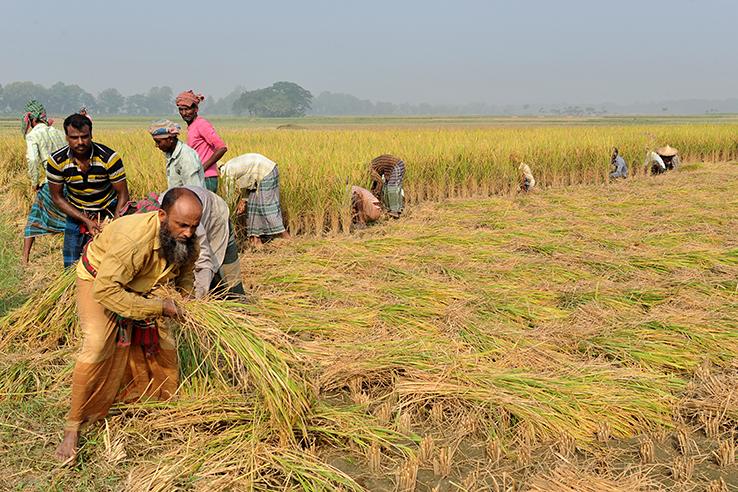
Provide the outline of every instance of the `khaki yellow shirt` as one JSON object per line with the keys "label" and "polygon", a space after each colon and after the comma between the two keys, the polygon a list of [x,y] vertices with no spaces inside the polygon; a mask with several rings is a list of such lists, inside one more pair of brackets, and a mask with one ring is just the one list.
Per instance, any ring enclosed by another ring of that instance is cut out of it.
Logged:
{"label": "khaki yellow shirt", "polygon": [[78,278],[93,281],[93,295],[96,301],[109,310],[126,318],[135,319],[143,319],[162,314],[163,300],[152,296],[150,291],[173,280],[177,287],[190,293],[193,287],[192,264],[180,269],[172,267],[160,254],[161,246],[159,238],[160,224],[157,212],[150,212],[122,217],[106,225],[101,233],[97,235],[87,248],[87,258],[98,274],[94,277],[87,271],[80,260],[77,267]]}

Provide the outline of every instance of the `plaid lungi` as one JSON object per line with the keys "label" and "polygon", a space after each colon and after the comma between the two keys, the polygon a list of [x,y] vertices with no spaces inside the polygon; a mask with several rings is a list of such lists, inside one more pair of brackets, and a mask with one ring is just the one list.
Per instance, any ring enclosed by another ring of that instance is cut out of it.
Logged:
{"label": "plaid lungi", "polygon": [[[80,229],[81,224],[71,217],[67,217],[64,230],[63,253],[63,261],[65,269],[72,266],[80,259],[85,246],[93,237],[86,233],[82,233]],[[117,200],[113,200],[108,209],[99,212],[101,219],[114,217],[115,211],[117,204]],[[90,212],[87,214],[92,217],[98,214]]]}
{"label": "plaid lungi", "polygon": [[47,234],[52,234],[64,232],[66,216],[54,203],[47,183],[44,183],[36,194],[36,198],[30,211],[24,231],[24,237],[28,238],[35,237]]}
{"label": "plaid lungi", "polygon": [[258,185],[256,190],[250,191],[248,195],[247,228],[247,236],[256,236],[275,235],[285,231],[280,203],[278,167],[276,165],[273,170],[263,178]]}

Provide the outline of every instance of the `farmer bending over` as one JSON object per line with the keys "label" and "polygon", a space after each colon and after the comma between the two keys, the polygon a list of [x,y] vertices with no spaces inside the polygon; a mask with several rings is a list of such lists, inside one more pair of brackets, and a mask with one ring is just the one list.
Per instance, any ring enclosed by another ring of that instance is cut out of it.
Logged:
{"label": "farmer bending over", "polygon": [[80,328],[83,335],[82,347],[73,372],[71,406],[64,429],[64,438],[56,452],[57,458],[64,461],[75,458],[81,428],[106,416],[113,402],[149,398],[168,399],[176,392],[178,381],[177,353],[173,338],[157,321],[162,316],[175,318],[183,313],[173,300],[160,298],[157,288],[171,281],[187,293],[193,288],[193,265],[197,257],[195,232],[199,225],[203,208],[197,196],[191,190],[176,188],[168,191],[159,211],[126,216],[112,222],[88,244],[77,267],[77,304]]}
{"label": "farmer bending over", "polygon": [[[194,286],[196,298],[203,297],[210,292],[218,293],[226,291],[236,296],[245,296],[242,282],[238,250],[234,231],[230,219],[230,213],[227,203],[220,196],[200,186],[185,186],[184,188],[196,194],[203,206],[202,217],[196,232],[197,240],[199,247],[199,254],[194,266]],[[162,197],[162,202],[173,191],[169,189]]]}
{"label": "farmer bending over", "polygon": [[129,201],[129,196],[123,162],[116,152],[104,145],[92,141],[92,123],[87,117],[79,114],[72,114],[64,120],[64,128],[68,145],[52,153],[47,161],[46,170],[49,187],[54,204],[67,215],[64,233],[63,256],[65,268],[74,264],[79,258],[85,245],[92,236],[100,232],[102,219],[120,216],[120,209]]}
{"label": "farmer bending over", "polygon": [[164,153],[166,160],[166,173],[169,188],[189,185],[205,187],[205,178],[202,164],[198,155],[192,148],[180,141],[178,137],[181,129],[179,125],[168,120],[154,122],[150,127],[149,131],[158,149]]}
{"label": "farmer bending over", "polygon": [[521,162],[518,168],[520,175],[520,189],[525,192],[529,192],[535,187],[536,181],[528,164]]}
{"label": "farmer bending over", "polygon": [[352,222],[360,226],[364,226],[379,219],[382,211],[381,205],[378,199],[368,190],[364,188],[356,186],[352,186]]}
{"label": "farmer bending over", "polygon": [[247,153],[230,160],[223,165],[221,169],[230,186],[234,184],[240,191],[240,198],[236,211],[238,215],[247,214],[247,235],[251,244],[258,247],[262,244],[261,236],[278,236],[285,239],[290,237],[283,223],[282,212],[280,203],[279,178],[277,164],[261,154],[253,153]]}
{"label": "farmer bending over", "polygon": [[405,171],[405,164],[403,160],[398,157],[388,154],[383,154],[372,160],[370,164],[370,172],[372,183],[370,188],[375,197],[379,199],[390,216],[398,219],[404,208],[404,197],[403,182]]}

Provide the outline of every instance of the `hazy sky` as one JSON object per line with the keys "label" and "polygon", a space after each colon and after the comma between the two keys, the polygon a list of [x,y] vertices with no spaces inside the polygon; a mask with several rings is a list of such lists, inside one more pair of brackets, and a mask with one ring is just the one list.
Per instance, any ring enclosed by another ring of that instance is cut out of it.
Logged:
{"label": "hazy sky", "polygon": [[59,81],[78,84],[95,93],[112,86],[127,95],[165,84],[177,91],[190,88],[221,97],[240,84],[250,89],[267,86],[278,80],[294,81],[316,94],[322,91],[345,92],[367,99],[400,102],[460,103],[479,101],[495,104],[613,102],[620,103],[668,99],[736,97],[738,90],[738,45],[735,32],[738,24],[738,0],[541,0],[477,1],[467,0],[281,1],[191,0],[163,1],[2,0],[0,23],[0,83],[26,79],[46,85]]}

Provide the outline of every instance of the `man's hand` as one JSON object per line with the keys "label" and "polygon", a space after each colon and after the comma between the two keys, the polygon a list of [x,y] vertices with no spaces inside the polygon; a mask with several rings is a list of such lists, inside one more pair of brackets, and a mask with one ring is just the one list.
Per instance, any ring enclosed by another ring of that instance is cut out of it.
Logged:
{"label": "man's hand", "polygon": [[102,228],[101,223],[96,220],[88,218],[83,222],[92,236],[96,235],[102,231]]}
{"label": "man's hand", "polygon": [[236,209],[236,214],[238,215],[242,215],[246,213],[247,207],[247,200],[243,198],[241,198],[238,203]]}
{"label": "man's hand", "polygon": [[175,318],[179,318],[183,316],[183,311],[174,301],[170,299],[163,300],[162,314],[166,317]]}

